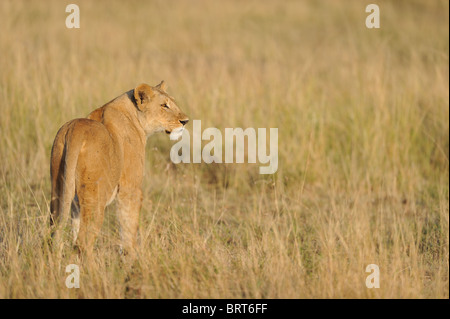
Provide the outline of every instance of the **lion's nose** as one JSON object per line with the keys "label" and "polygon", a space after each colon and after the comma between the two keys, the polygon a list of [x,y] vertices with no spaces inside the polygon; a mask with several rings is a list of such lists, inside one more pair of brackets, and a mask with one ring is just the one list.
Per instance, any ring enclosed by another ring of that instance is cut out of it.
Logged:
{"label": "lion's nose", "polygon": [[184,120],[179,120],[179,121],[182,125],[186,125],[189,121],[188,119]]}

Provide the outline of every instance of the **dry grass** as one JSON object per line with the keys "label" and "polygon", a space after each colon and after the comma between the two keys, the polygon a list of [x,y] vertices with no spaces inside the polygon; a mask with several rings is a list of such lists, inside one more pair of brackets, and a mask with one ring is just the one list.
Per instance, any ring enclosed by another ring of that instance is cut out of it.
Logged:
{"label": "dry grass", "polygon": [[[219,1],[142,2],[134,1],[77,1],[81,10],[81,30],[65,29],[65,1],[4,1],[0,1],[0,146],[0,298],[243,298],[449,298],[449,22],[447,1],[377,1],[381,11],[381,30],[365,29],[365,3],[360,1]],[[95,260],[81,260],[67,252],[60,259],[47,248],[50,185],[49,158],[51,145],[58,128],[70,119],[87,115],[90,111],[142,82],[155,84],[166,79],[170,91],[191,119],[201,119],[203,127],[279,127],[279,171],[273,176],[258,175],[258,165],[171,164],[168,155],[172,143],[164,134],[151,137],[148,142],[143,208],[141,212],[140,257],[133,266],[122,260],[115,251],[119,239],[114,205],[108,208],[102,236],[98,241]],[[65,265],[76,262],[81,268],[81,289],[65,288]],[[380,265],[381,289],[365,288],[365,267],[372,263]]]}

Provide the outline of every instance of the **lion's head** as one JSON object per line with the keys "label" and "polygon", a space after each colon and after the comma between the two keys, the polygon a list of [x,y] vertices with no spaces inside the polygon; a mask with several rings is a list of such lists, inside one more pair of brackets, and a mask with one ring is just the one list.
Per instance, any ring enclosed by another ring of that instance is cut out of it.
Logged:
{"label": "lion's head", "polygon": [[146,134],[149,135],[157,132],[164,131],[168,134],[170,134],[170,139],[175,140],[181,137],[184,127],[189,120],[188,118],[180,109],[173,98],[167,94],[164,80],[161,83],[154,87],[144,84],[137,86],[134,90],[134,96],[138,110],[138,118]]}

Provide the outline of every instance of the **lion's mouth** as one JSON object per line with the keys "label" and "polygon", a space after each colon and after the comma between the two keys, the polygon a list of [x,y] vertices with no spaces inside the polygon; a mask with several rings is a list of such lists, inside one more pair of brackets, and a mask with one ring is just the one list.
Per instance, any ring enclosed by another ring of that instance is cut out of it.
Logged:
{"label": "lion's mouth", "polygon": [[[180,127],[178,127],[174,129],[169,132],[170,134],[170,139],[173,140],[178,140],[182,135],[184,130],[184,126]],[[166,132],[168,131],[167,129]]]}
{"label": "lion's mouth", "polygon": [[170,134],[172,132],[168,130],[165,130],[166,135],[167,134]]}

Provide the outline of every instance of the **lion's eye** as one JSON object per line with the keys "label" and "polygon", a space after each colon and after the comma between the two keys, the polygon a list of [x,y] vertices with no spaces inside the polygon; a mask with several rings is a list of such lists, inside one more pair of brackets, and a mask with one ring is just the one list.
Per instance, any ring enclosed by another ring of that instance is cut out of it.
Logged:
{"label": "lion's eye", "polygon": [[165,108],[169,108],[169,105],[166,103],[160,105]]}

